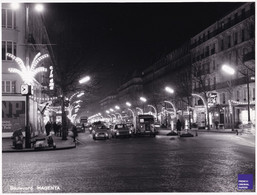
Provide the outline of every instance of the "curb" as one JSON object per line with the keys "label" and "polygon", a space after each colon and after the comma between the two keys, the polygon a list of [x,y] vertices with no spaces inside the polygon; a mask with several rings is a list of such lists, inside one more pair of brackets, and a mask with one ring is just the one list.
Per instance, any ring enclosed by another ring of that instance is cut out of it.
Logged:
{"label": "curb", "polygon": [[24,149],[16,150],[18,149],[14,150],[16,149],[8,150],[2,150],[2,153],[8,153],[23,152],[36,152],[49,151],[60,150],[71,149],[76,148],[76,145],[72,146],[61,147],[57,148],[59,147],[53,148],[47,148],[38,150],[32,149]]}

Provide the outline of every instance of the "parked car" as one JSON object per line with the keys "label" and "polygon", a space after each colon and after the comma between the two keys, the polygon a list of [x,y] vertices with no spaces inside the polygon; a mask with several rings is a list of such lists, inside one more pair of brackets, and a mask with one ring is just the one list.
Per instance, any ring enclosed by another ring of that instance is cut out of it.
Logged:
{"label": "parked car", "polygon": [[104,123],[100,122],[100,123],[98,122],[96,123],[94,123],[92,127],[92,136],[94,140],[99,139],[109,139],[110,135],[110,131],[109,129]]}
{"label": "parked car", "polygon": [[117,124],[111,129],[111,133],[112,137],[116,138],[117,137],[124,136],[131,137],[132,133],[132,130],[125,124]]}

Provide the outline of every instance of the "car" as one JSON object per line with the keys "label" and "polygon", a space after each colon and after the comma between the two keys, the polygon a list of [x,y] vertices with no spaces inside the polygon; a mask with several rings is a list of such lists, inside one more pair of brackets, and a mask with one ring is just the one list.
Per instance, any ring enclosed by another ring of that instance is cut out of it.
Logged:
{"label": "car", "polygon": [[78,133],[83,132],[85,132],[85,129],[82,125],[78,124],[76,125],[77,131]]}
{"label": "car", "polygon": [[95,123],[94,125],[93,123],[92,130],[92,136],[94,140],[99,139],[109,139],[110,135],[110,131],[108,127],[103,123]]}
{"label": "car", "polygon": [[125,124],[115,124],[111,131],[111,134],[113,138],[120,137],[120,136],[124,136],[131,137],[132,133],[132,130]]}

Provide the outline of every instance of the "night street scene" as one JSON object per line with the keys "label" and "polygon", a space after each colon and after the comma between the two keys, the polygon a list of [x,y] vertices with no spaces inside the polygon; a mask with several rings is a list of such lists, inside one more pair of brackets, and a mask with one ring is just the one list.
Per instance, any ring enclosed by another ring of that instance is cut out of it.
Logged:
{"label": "night street scene", "polygon": [[95,2],[91,1],[69,2],[25,2],[17,3],[6,1],[2,3],[2,120],[1,142],[2,152],[2,193],[174,193],[218,193],[222,192],[252,194],[256,193],[256,166],[255,63],[255,1],[201,2],[166,1],[162,2],[129,1]]}

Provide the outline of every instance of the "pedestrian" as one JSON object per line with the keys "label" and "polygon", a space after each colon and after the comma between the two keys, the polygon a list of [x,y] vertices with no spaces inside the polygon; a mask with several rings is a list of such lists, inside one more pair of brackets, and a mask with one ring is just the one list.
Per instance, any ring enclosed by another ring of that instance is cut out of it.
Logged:
{"label": "pedestrian", "polygon": [[215,121],[216,130],[217,129],[218,129],[219,122],[217,121]]}
{"label": "pedestrian", "polygon": [[73,142],[77,141],[76,140],[77,134],[78,136],[77,129],[77,128],[74,124],[72,128],[73,136],[73,140],[74,138]]}
{"label": "pedestrian", "polygon": [[58,130],[58,126],[56,122],[53,123],[53,128],[55,136],[57,135]]}
{"label": "pedestrian", "polygon": [[60,121],[58,124],[58,130],[57,130],[60,137],[62,136],[62,125]]}
{"label": "pedestrian", "polygon": [[45,126],[46,132],[47,137],[50,133],[52,124],[51,126],[51,124],[49,120]]}
{"label": "pedestrian", "polygon": [[176,125],[177,130],[178,134],[180,134],[182,125],[179,119],[178,118]]}

